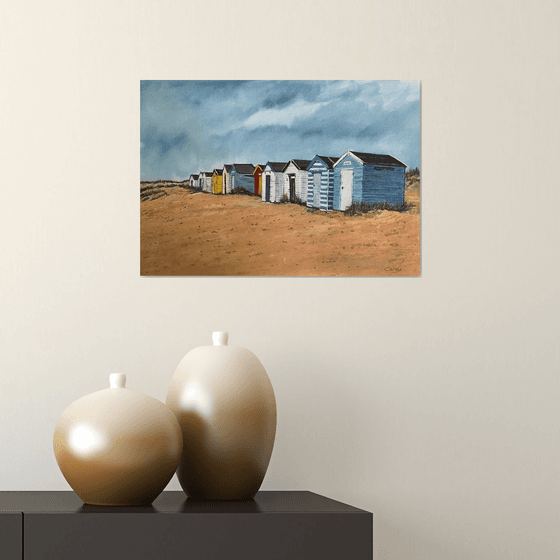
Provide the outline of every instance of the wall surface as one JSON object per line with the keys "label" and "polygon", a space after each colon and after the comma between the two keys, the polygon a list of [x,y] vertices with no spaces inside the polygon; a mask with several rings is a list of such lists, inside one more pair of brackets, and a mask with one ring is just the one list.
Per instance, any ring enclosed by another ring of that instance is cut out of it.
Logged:
{"label": "wall surface", "polygon": [[[168,382],[181,357],[193,347],[210,343],[211,330],[229,330],[231,343],[251,348],[267,368],[276,392],[279,413],[277,440],[263,489],[308,489],[374,512],[375,551],[379,560],[557,560],[560,556],[560,375],[558,260],[560,191],[555,169],[560,150],[558,100],[559,4],[553,0],[507,2],[492,0],[470,2],[349,0],[343,4],[305,0],[228,2],[136,1],[5,0],[0,10],[0,388],[0,490],[68,489],[51,452],[53,428],[62,410],[76,398],[106,387],[108,372],[127,372],[129,387],[164,400]],[[139,85],[140,79],[406,79],[422,81],[422,278],[140,278],[139,271]],[[209,42],[203,32],[217,19],[238,24],[224,26],[219,42]],[[277,23],[254,28],[256,11]]]}

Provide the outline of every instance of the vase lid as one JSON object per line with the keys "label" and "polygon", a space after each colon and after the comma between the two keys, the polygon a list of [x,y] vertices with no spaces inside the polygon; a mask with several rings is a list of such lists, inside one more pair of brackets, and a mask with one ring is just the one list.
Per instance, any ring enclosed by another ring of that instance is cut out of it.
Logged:
{"label": "vase lid", "polygon": [[220,331],[213,331],[212,336],[213,346],[227,346],[229,337],[228,332]]}
{"label": "vase lid", "polygon": [[111,373],[109,376],[109,380],[110,388],[125,388],[126,382],[126,374],[120,373]]}

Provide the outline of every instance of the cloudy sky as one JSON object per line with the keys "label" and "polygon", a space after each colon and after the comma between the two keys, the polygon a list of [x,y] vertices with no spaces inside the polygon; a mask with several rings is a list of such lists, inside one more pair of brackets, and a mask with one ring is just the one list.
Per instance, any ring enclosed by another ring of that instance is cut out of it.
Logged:
{"label": "cloudy sky", "polygon": [[262,163],[295,159],[312,159],[316,154],[339,157],[348,150],[392,155],[412,168],[420,166],[420,82],[376,81],[141,81],[141,180],[171,179],[182,180],[201,170],[211,170],[227,163]]}

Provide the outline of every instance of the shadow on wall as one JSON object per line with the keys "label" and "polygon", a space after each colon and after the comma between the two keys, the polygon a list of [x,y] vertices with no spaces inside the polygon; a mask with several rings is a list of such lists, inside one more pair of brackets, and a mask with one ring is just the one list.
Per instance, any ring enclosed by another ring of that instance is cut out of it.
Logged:
{"label": "shadow on wall", "polygon": [[437,543],[424,538],[392,523],[388,520],[374,515],[374,544],[373,548],[376,560],[475,560],[475,557],[464,552],[450,549]]}

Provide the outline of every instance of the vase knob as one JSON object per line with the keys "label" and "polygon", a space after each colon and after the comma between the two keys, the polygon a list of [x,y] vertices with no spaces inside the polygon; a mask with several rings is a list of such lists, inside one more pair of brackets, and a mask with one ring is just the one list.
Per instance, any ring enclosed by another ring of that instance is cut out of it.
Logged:
{"label": "vase knob", "polygon": [[216,346],[227,346],[228,344],[228,334],[227,332],[219,331],[215,331],[212,335],[213,345]]}
{"label": "vase knob", "polygon": [[113,373],[109,375],[110,388],[125,388],[126,382],[126,374],[120,373]]}

